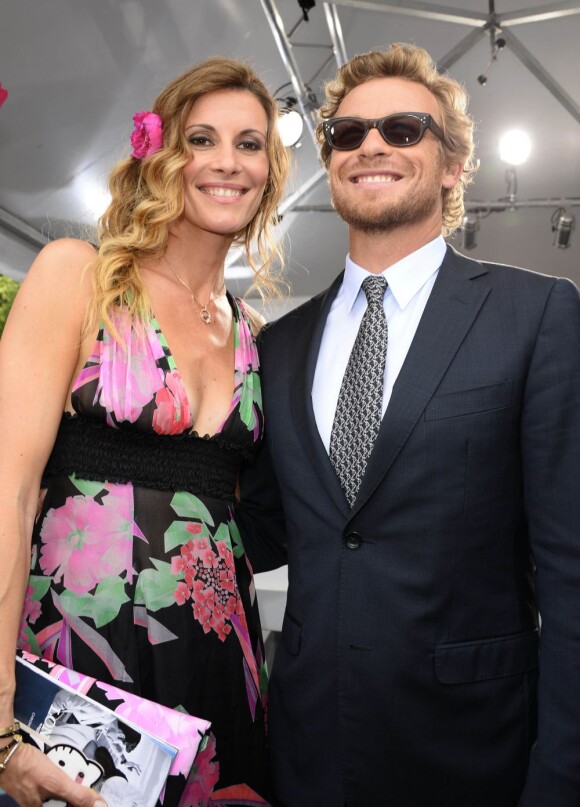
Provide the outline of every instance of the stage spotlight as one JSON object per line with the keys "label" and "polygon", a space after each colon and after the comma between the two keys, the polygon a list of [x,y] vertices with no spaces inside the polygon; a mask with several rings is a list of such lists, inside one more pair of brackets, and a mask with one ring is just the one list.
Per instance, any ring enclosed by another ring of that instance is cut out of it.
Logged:
{"label": "stage spotlight", "polygon": [[462,235],[462,247],[466,250],[471,250],[477,247],[477,233],[480,227],[479,218],[476,214],[467,213],[463,218],[461,227]]}
{"label": "stage spotlight", "polygon": [[569,247],[571,242],[571,235],[575,225],[575,217],[567,213],[564,208],[559,208],[554,211],[551,219],[552,227],[554,234],[554,240],[553,245],[564,250]]}
{"label": "stage spotlight", "polygon": [[504,134],[499,142],[499,152],[501,160],[506,163],[513,166],[522,164],[527,161],[531,152],[531,141],[528,135],[524,132],[520,130],[511,130]]}
{"label": "stage spotlight", "polygon": [[280,114],[278,120],[278,129],[284,146],[288,147],[292,147],[297,145],[303,133],[304,123],[302,116],[295,107],[296,98],[292,97],[278,100],[280,108]]}

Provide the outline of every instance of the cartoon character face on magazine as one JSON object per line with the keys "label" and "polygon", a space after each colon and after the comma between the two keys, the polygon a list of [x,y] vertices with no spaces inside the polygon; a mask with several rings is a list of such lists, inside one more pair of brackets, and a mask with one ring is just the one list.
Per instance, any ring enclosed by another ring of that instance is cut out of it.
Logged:
{"label": "cartoon character face on magazine", "polygon": [[[48,758],[62,769],[72,779],[77,783],[92,787],[101,779],[104,773],[103,768],[98,763],[86,758],[82,752],[71,746],[64,744],[58,744],[45,751]],[[53,799],[44,803],[45,807],[66,807],[65,802]]]}

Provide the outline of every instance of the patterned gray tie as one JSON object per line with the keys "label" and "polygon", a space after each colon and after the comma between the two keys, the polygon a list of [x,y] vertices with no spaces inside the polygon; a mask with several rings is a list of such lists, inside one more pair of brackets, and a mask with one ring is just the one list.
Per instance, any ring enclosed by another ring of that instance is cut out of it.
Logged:
{"label": "patterned gray tie", "polygon": [[380,427],[382,414],[383,382],[388,340],[388,329],[383,303],[387,282],[383,276],[369,276],[363,282],[362,287],[367,297],[368,305],[361,322],[340,389],[331,435],[329,454],[350,506],[354,504],[366,467],[371,452]]}

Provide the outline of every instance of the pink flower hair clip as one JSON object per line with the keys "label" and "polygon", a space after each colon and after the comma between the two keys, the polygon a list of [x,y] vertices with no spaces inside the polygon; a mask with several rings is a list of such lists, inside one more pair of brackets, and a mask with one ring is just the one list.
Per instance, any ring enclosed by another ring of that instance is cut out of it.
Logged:
{"label": "pink flower hair clip", "polygon": [[142,110],[133,116],[135,127],[131,135],[131,142],[133,149],[131,156],[140,159],[150,156],[162,148],[163,143],[162,120],[158,114],[146,110]]}
{"label": "pink flower hair clip", "polygon": [[2,85],[0,81],[0,108],[6,100],[8,96],[8,92],[4,87],[3,89]]}

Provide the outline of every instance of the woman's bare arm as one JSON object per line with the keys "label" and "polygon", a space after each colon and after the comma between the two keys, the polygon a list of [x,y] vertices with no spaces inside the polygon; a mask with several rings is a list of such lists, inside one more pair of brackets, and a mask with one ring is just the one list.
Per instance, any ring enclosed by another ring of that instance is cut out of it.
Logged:
{"label": "woman's bare arm", "polygon": [[[30,563],[31,537],[37,506],[41,476],[53,446],[57,431],[82,354],[81,335],[87,304],[90,298],[90,278],[82,271],[95,255],[94,249],[84,242],[68,239],[49,244],[39,253],[16,297],[0,343],[0,559],[0,730],[13,721],[14,657]],[[72,804],[84,807],[95,803],[96,794],[71,782],[55,765],[29,745],[17,748],[0,779],[0,786],[25,807],[36,807],[52,793],[62,795]]]}

